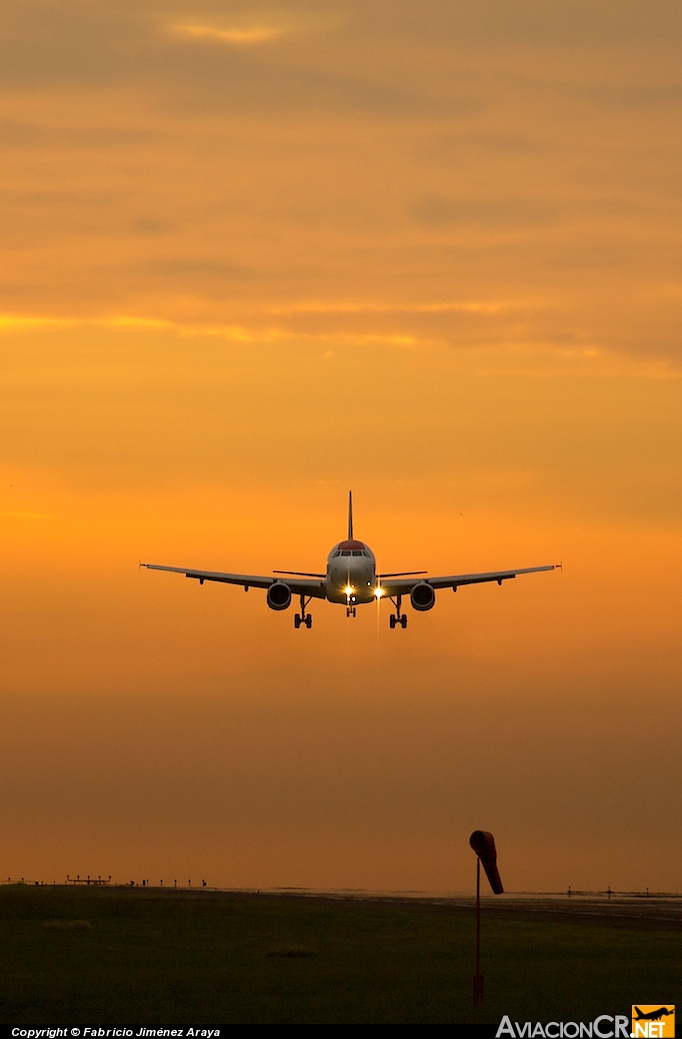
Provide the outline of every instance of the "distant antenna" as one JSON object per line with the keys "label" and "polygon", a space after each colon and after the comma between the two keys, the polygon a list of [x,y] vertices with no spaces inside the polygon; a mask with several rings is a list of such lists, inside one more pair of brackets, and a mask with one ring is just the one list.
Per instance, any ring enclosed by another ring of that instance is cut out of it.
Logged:
{"label": "distant antenna", "polygon": [[353,541],[353,510],[352,495],[352,491],[349,491],[349,497],[348,520],[348,539]]}

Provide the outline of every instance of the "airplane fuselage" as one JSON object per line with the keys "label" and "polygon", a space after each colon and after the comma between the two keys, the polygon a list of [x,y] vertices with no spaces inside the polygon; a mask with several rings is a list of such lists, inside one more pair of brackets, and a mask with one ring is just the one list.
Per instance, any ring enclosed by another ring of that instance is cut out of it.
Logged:
{"label": "airplane fuselage", "polygon": [[324,583],[326,594],[329,601],[353,606],[359,604],[372,602],[376,599],[378,583],[376,575],[376,562],[374,554],[365,543],[354,539],[349,539],[336,544],[328,555],[327,564],[327,571]]}

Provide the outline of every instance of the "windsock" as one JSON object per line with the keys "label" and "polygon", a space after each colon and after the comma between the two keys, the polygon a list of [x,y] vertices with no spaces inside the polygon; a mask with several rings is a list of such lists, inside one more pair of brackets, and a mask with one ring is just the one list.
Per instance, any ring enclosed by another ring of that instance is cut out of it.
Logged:
{"label": "windsock", "polygon": [[504,891],[497,865],[497,856],[495,842],[492,833],[485,831],[478,830],[473,832],[470,838],[470,845],[480,859],[494,894],[500,894]]}

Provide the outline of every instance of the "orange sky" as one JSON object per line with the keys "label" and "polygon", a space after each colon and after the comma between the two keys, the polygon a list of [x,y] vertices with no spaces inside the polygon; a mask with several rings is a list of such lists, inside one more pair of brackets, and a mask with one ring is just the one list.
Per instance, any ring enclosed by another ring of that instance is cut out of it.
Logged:
{"label": "orange sky", "polygon": [[[472,881],[471,829],[494,831],[502,875],[509,889],[622,888],[680,889],[680,373],[680,9],[669,2],[444,2],[107,3],[26,2],[8,11],[0,43],[1,385],[0,556],[2,875],[52,880],[76,873],[156,880],[194,877],[221,885],[465,889]],[[436,608],[391,633],[386,608],[366,607],[349,623],[342,608],[319,603],[312,632],[294,632],[292,614],[267,611],[264,596],[137,570],[138,560],[267,574],[274,567],[317,570],[344,530],[346,494],[356,493],[356,533],[373,547],[382,567],[447,573],[564,561],[564,572],[439,595]]]}

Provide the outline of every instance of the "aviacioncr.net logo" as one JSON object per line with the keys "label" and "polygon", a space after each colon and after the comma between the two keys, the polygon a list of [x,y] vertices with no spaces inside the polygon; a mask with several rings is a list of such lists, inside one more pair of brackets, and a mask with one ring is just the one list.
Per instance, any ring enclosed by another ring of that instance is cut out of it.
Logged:
{"label": "aviacioncr.net logo", "polygon": [[672,1039],[675,1035],[675,1006],[670,1004],[665,1005],[657,1004],[641,1004],[632,1006],[632,1018],[631,1033],[632,1039]]}
{"label": "aviacioncr.net logo", "polygon": [[513,1036],[517,1039],[537,1039],[537,1037],[548,1037],[548,1039],[583,1039],[587,1037],[599,1039],[631,1039],[630,1019],[623,1015],[601,1015],[589,1022],[563,1022],[551,1021],[544,1025],[540,1022],[512,1022],[506,1014],[502,1019],[496,1033],[496,1039],[504,1035]]}

